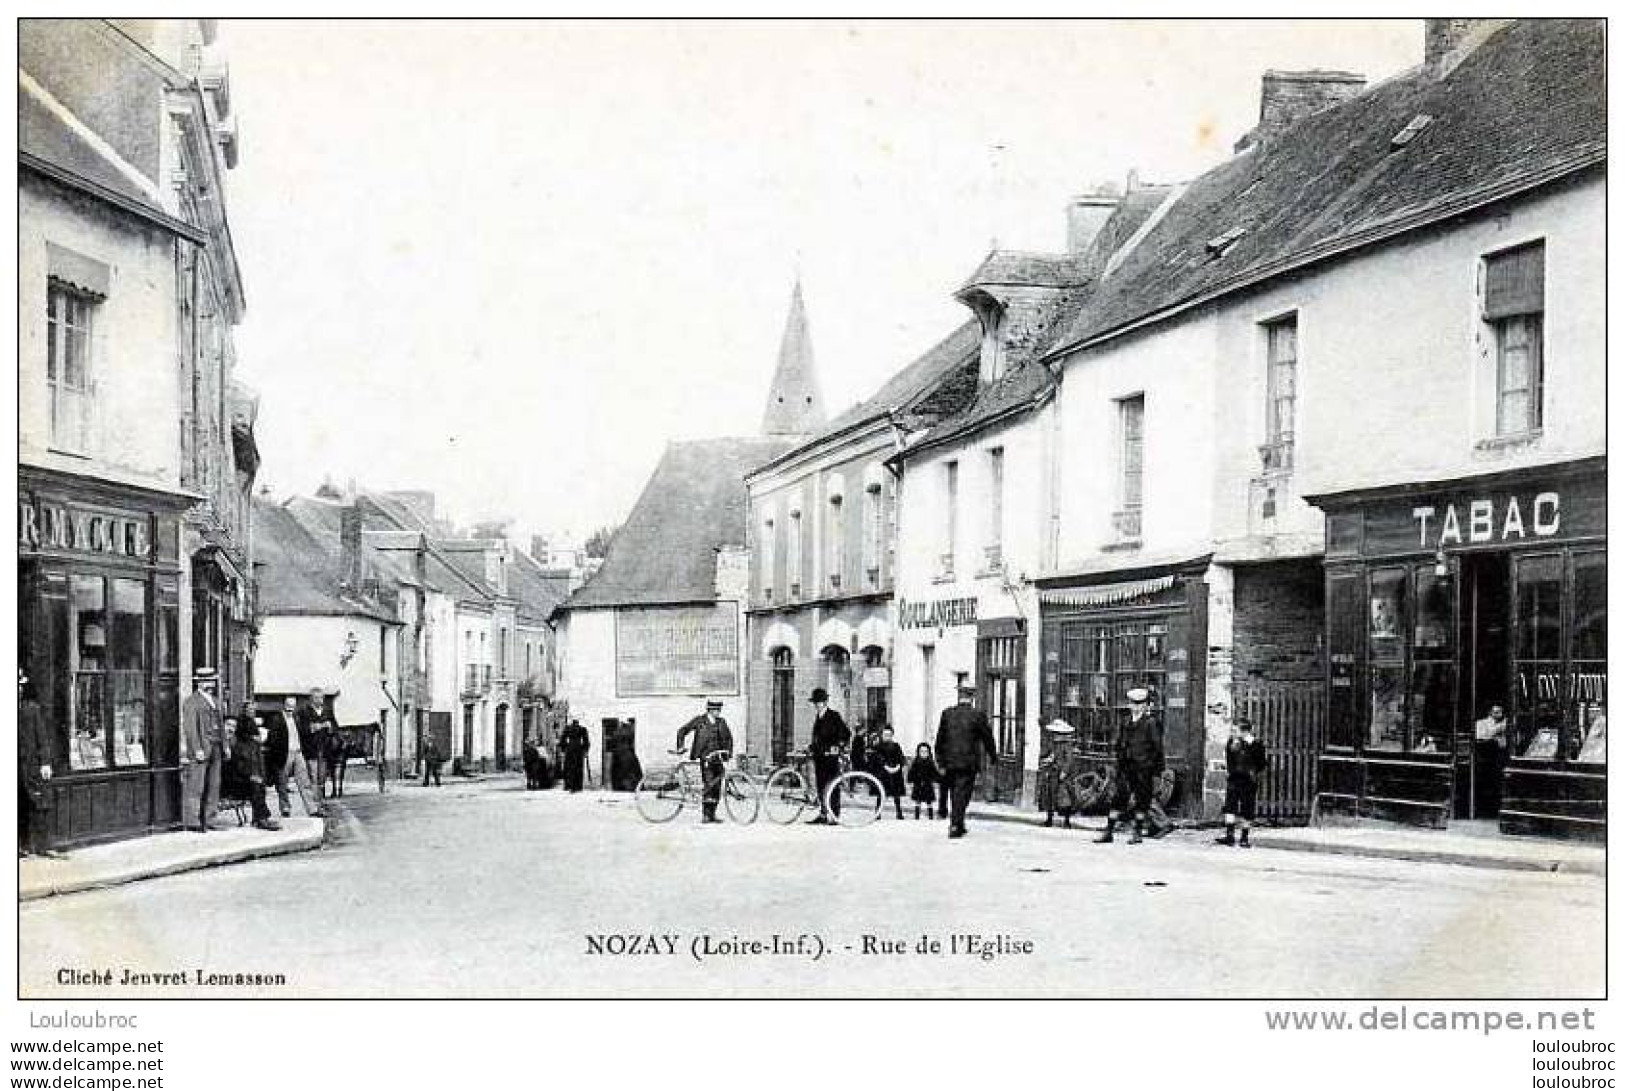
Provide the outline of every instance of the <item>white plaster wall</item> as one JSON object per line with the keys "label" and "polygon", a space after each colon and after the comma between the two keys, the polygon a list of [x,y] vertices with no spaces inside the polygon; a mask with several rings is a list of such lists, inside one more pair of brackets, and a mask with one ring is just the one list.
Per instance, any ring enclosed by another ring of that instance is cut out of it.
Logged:
{"label": "white plaster wall", "polygon": [[[74,202],[27,180],[19,189],[19,364],[18,391],[19,459],[25,463],[161,488],[177,488],[180,480],[180,404],[174,240],[166,232],[135,228],[129,220],[85,202]],[[95,389],[88,458],[52,451],[47,375],[47,241],[110,266],[110,295],[94,308],[92,379]]]}
{"label": "white plaster wall", "polygon": [[[616,694],[615,663],[615,611],[611,609],[571,610],[559,624],[559,696],[569,702],[570,715],[587,729],[592,742],[588,765],[594,778],[598,775],[602,743],[601,720],[635,718],[637,722],[637,752],[645,768],[673,760],[666,752],[682,724],[705,711],[706,695],[683,695],[664,697],[621,697]],[[736,695],[722,695],[723,715],[733,734],[736,752],[743,752],[746,744],[747,704],[744,689],[745,624],[742,610],[739,618],[741,691]]]}
{"label": "white plaster wall", "polygon": [[[1215,322],[1209,312],[1066,359],[1058,401],[1060,435],[1058,443],[1058,567],[1130,567],[1147,559],[1169,560],[1207,552],[1212,542],[1215,414],[1213,372],[1218,352]],[[1142,536],[1139,549],[1113,550],[1112,514],[1120,507],[1120,429],[1118,400],[1141,392],[1145,395]]]}
{"label": "white plaster wall", "polygon": [[[1605,450],[1605,237],[1602,180],[1507,205],[1448,231],[1421,237],[1320,273],[1312,316],[1313,340],[1305,350],[1306,395],[1300,408],[1305,437],[1300,460],[1303,490],[1311,493],[1482,473],[1600,454]],[[1545,239],[1545,423],[1539,438],[1523,446],[1482,449],[1477,445],[1493,431],[1494,344],[1480,318],[1479,269],[1484,254],[1536,239]]]}
{"label": "white plaster wall", "polygon": [[[304,692],[315,686],[339,691],[333,710],[340,725],[377,722],[380,709],[389,709],[392,726],[399,719],[379,682],[387,680],[391,691],[399,694],[399,660],[392,650],[384,670],[380,670],[378,649],[381,629],[395,630],[373,619],[350,617],[269,616],[262,619],[255,661],[255,686],[260,694]],[[347,665],[339,664],[348,634],[355,633],[358,649]]]}
{"label": "white plaster wall", "polygon": [[[1038,627],[1035,595],[1023,579],[1041,570],[1049,507],[1044,435],[1047,409],[969,438],[967,442],[908,459],[899,491],[896,592],[892,609],[894,653],[892,708],[898,741],[911,753],[920,741],[934,742],[937,718],[955,699],[955,671],[976,679],[976,625],[902,629],[896,603],[976,598],[978,619],[1023,618],[1027,621],[1027,766],[1036,767],[1038,704]],[[1001,534],[1002,572],[987,570],[984,548],[991,540],[991,449],[1004,448],[1004,496]],[[953,579],[940,577],[940,558],[945,549],[946,462],[959,461],[956,555]],[[934,645],[933,686],[928,708],[922,650]]]}

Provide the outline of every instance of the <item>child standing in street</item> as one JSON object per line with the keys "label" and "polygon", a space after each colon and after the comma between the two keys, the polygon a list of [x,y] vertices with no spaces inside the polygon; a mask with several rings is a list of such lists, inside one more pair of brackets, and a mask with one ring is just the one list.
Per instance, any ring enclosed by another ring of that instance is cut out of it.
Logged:
{"label": "child standing in street", "polygon": [[1259,780],[1267,766],[1267,752],[1263,742],[1255,737],[1250,719],[1239,717],[1233,722],[1231,735],[1225,749],[1227,783],[1224,810],[1225,832],[1215,843],[1230,846],[1237,846],[1236,830],[1239,821],[1241,847],[1250,847],[1250,828],[1256,813]]}
{"label": "child standing in street", "polygon": [[927,743],[920,743],[907,775],[911,797],[914,802],[914,819],[919,820],[922,804],[926,807],[929,818],[936,819],[935,805],[942,776],[935,762],[932,747]]}

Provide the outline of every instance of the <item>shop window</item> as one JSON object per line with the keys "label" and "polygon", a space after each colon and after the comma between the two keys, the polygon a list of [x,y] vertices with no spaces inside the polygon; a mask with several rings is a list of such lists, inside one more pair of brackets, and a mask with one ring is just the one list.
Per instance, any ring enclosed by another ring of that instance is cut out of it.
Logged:
{"label": "shop window", "polygon": [[146,643],[147,587],[143,580],[112,579],[111,671],[109,675],[113,722],[113,761],[120,766],[147,764],[148,759],[147,670]]}
{"label": "shop window", "polygon": [[1456,669],[1454,657],[1454,578],[1448,571],[1442,575],[1430,564],[1415,568],[1414,618],[1412,629],[1412,668],[1409,698],[1410,750],[1419,753],[1449,753],[1453,746],[1456,688]]}
{"label": "shop window", "polygon": [[76,453],[86,452],[89,447],[92,389],[92,327],[95,299],[53,279],[48,288],[47,359],[47,381],[50,399],[51,446]]}
{"label": "shop window", "polygon": [[1542,423],[1544,275],[1544,243],[1533,243],[1486,257],[1484,264],[1483,318],[1492,331],[1495,356],[1495,432],[1499,437],[1538,431]]}
{"label": "shop window", "polygon": [[1094,623],[1065,626],[1062,635],[1062,718],[1080,730],[1080,743],[1088,750],[1108,753],[1115,739],[1117,722],[1127,714],[1127,691],[1140,685],[1151,691],[1153,705],[1159,709],[1165,706],[1168,629],[1166,620]]}
{"label": "shop window", "polygon": [[1575,553],[1573,557],[1573,630],[1571,650],[1571,695],[1578,746],[1576,761],[1602,764],[1606,759],[1607,662],[1606,657],[1607,616],[1606,605],[1606,553],[1598,550]]}
{"label": "shop window", "polygon": [[1563,717],[1562,606],[1562,557],[1556,554],[1516,558],[1514,573],[1514,704],[1511,751],[1517,757],[1539,760],[1556,760],[1567,756],[1572,736],[1565,738]]}
{"label": "shop window", "polygon": [[69,582],[69,676],[71,680],[69,718],[70,729],[69,764],[75,770],[103,768],[107,766],[105,703],[108,646],[105,580],[101,576],[72,575]]}
{"label": "shop window", "polygon": [[1366,748],[1372,750],[1405,750],[1405,690],[1404,645],[1406,572],[1402,567],[1372,570],[1370,585],[1367,642],[1370,665],[1368,685],[1369,695],[1369,713]]}

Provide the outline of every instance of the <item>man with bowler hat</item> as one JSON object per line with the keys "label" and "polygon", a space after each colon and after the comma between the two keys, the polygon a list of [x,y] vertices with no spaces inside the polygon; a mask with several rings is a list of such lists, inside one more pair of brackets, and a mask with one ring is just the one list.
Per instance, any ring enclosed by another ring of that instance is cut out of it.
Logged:
{"label": "man with bowler hat", "polygon": [[694,735],[688,757],[701,763],[703,823],[720,823],[716,815],[725,771],[724,762],[726,757],[732,753],[733,741],[730,728],[720,714],[723,704],[720,700],[712,699],[707,702],[705,713],[690,720],[677,733],[675,749],[681,750],[687,735]]}
{"label": "man with bowler hat", "polygon": [[990,725],[984,713],[973,705],[975,686],[965,681],[958,688],[958,705],[942,711],[936,738],[936,759],[942,771],[949,802],[949,838],[960,838],[966,835],[965,816],[984,752],[989,761],[997,761],[997,750]]}
{"label": "man with bowler hat", "polygon": [[1098,843],[1113,842],[1114,827],[1125,812],[1132,808],[1134,816],[1129,844],[1139,844],[1147,821],[1147,813],[1154,801],[1155,786],[1165,767],[1162,723],[1159,716],[1150,709],[1150,692],[1144,687],[1133,687],[1125,695],[1129,703],[1129,716],[1120,726],[1116,745],[1117,791],[1104,831],[1094,839]]}
{"label": "man with bowler hat", "polygon": [[193,691],[182,704],[180,769],[183,789],[182,821],[189,829],[207,833],[218,804],[223,766],[229,744],[216,694],[217,676],[213,668],[197,668],[193,674]]}
{"label": "man with bowler hat", "polygon": [[819,801],[820,813],[813,824],[830,824],[840,816],[840,801],[838,793],[826,801],[826,789],[841,773],[840,758],[851,740],[851,733],[842,716],[828,706],[828,693],[823,687],[812,689],[809,699],[815,710],[810,747],[814,768],[816,792]]}

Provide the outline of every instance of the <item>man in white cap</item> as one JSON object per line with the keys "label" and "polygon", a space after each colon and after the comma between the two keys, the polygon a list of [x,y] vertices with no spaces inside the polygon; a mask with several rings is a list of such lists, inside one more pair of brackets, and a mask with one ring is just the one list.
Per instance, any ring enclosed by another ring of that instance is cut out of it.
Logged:
{"label": "man in white cap", "polygon": [[1134,814],[1130,844],[1140,843],[1154,797],[1155,786],[1165,767],[1162,723],[1150,709],[1150,693],[1145,687],[1133,687],[1125,695],[1129,703],[1129,716],[1120,726],[1116,746],[1117,776],[1117,793],[1104,831],[1094,839],[1098,843],[1113,842],[1114,828],[1124,812],[1132,808]]}
{"label": "man in white cap", "polygon": [[228,743],[216,693],[217,677],[213,668],[198,668],[193,675],[194,690],[183,702],[181,710],[180,769],[183,789],[182,820],[185,827],[207,833],[218,804],[223,764],[227,753]]}

